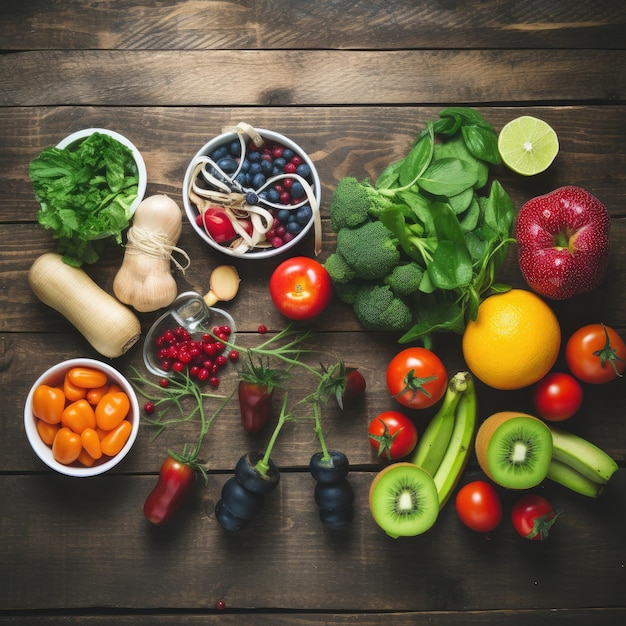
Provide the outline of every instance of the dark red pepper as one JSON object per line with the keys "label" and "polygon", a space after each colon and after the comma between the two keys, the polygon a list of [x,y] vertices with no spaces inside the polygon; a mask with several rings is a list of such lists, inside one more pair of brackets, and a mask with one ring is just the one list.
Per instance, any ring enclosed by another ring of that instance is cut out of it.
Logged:
{"label": "dark red pepper", "polygon": [[255,433],[261,430],[267,423],[271,414],[272,405],[272,401],[274,394],[274,386],[244,380],[240,380],[238,387],[238,395],[242,424],[244,429],[250,433]]}
{"label": "dark red pepper", "polygon": [[143,509],[145,517],[154,525],[162,525],[169,521],[180,508],[195,483],[196,473],[192,466],[177,460],[168,454],[161,466],[157,483],[145,501]]}

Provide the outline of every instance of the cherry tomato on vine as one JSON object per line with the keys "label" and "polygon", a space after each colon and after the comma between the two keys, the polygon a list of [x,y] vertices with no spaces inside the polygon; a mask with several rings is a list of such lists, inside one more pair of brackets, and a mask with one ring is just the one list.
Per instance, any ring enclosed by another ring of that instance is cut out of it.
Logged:
{"label": "cherry tomato on vine", "polygon": [[435,405],[444,395],[448,384],[448,377],[446,369],[439,357],[431,351],[422,347],[411,347],[401,351],[393,357],[387,368],[386,375],[387,385],[390,393],[401,405],[415,409],[423,409]]}
{"label": "cherry tomato on vine", "polygon": [[614,329],[599,323],[586,325],[574,332],[567,342],[565,350],[565,356],[567,364],[574,376],[586,383],[597,384],[607,383],[623,375],[626,364],[626,345],[624,341]]}
{"label": "cherry tomato on vine", "polygon": [[280,313],[293,320],[308,320],[318,315],[329,305],[332,295],[332,282],[327,271],[320,263],[308,257],[298,256],[286,260],[276,267],[270,278],[269,288],[272,301]]}
{"label": "cherry tomato on vine", "polygon": [[512,522],[515,529],[521,536],[531,540],[543,540],[547,538],[550,530],[558,515],[554,510],[550,502],[542,496],[534,494],[524,495],[514,503],[512,510]]}
{"label": "cherry tomato on vine", "polygon": [[536,411],[543,419],[554,422],[568,419],[578,412],[582,404],[583,398],[583,391],[579,382],[572,376],[565,373],[555,372],[547,375],[536,384],[533,391],[533,400]]}
{"label": "cherry tomato on vine", "polygon": [[472,530],[483,533],[491,532],[500,524],[502,516],[502,507],[499,495],[493,486],[485,481],[474,481],[465,485],[458,491],[455,502],[457,514],[464,525]]}
{"label": "cherry tomato on vine", "polygon": [[195,482],[195,470],[189,465],[175,460],[172,456],[168,455],[161,466],[157,483],[146,499],[143,510],[145,516],[153,525],[162,525],[169,521],[180,508]]}
{"label": "cherry tomato on vine", "polygon": [[372,420],[368,429],[369,443],[379,456],[391,460],[401,459],[411,453],[417,444],[418,436],[417,430],[412,420],[399,411],[385,411]]}

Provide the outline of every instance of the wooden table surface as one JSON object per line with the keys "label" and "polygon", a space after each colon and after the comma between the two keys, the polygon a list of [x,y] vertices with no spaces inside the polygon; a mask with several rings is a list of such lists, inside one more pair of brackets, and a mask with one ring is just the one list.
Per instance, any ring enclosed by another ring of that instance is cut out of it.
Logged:
{"label": "wooden table surface", "polygon": [[[167,450],[196,441],[198,423],[169,428],[158,440],[145,424],[130,455],[111,473],[85,481],[54,474],[37,459],[26,441],[22,418],[25,398],[38,373],[69,357],[100,357],[63,317],[38,301],[27,284],[27,272],[38,255],[56,249],[49,232],[40,227],[27,164],[43,149],[82,127],[104,127],[123,133],[137,145],[148,167],[148,194],[166,193],[182,207],[181,182],[192,155],[222,128],[243,121],[288,135],[311,155],[322,179],[323,261],[335,245],[328,221],[328,202],[340,177],[376,177],[385,165],[404,156],[417,133],[447,105],[475,106],[497,130],[523,112],[543,118],[557,130],[560,154],[548,172],[526,180],[501,167],[495,172],[518,208],[529,198],[570,183],[585,187],[603,201],[613,217],[611,262],[604,284],[592,294],[552,304],[566,336],[582,324],[602,321],[626,336],[626,22],[622,0],[400,1],[327,2],[248,0],[226,2],[183,0],[107,2],[7,0],[0,6],[0,347],[1,393],[0,440],[0,623],[235,624],[500,624],[622,624],[626,616],[626,428],[623,380],[585,389],[585,405],[567,427],[597,443],[616,459],[620,468],[599,500],[586,499],[548,481],[539,488],[563,512],[547,543],[529,542],[516,535],[508,520],[514,494],[501,492],[506,517],[490,541],[462,527],[451,504],[445,507],[434,529],[416,538],[391,540],[373,523],[367,501],[369,485],[380,466],[367,441],[366,427],[372,416],[396,406],[387,392],[382,372],[399,347],[389,335],[364,332],[348,309],[336,300],[310,325],[319,348],[360,366],[367,380],[367,400],[359,410],[342,415],[331,407],[322,415],[328,445],[348,453],[356,498],[354,523],[346,531],[330,532],[318,520],[308,462],[317,445],[309,423],[289,425],[281,435],[273,455],[284,476],[259,518],[240,534],[225,534],[212,514],[220,489],[243,452],[264,448],[269,434],[246,435],[239,426],[236,406],[225,408],[202,446],[210,476],[169,526],[151,527],[141,510]],[[224,306],[236,319],[241,343],[255,345],[259,323],[277,333],[287,322],[271,305],[267,278],[279,260],[235,262],[243,280],[237,298]],[[174,272],[180,290],[206,290],[211,269],[226,259],[199,240],[185,219],[180,243],[193,261],[185,274]],[[501,409],[530,409],[530,391],[497,392],[478,385],[480,418]],[[114,246],[87,272],[109,293],[124,251]],[[436,347],[450,372],[464,368],[459,336],[442,336]],[[500,279],[524,287],[513,248]],[[142,365],[140,344],[112,364],[120,370]],[[462,481],[483,477],[473,456]],[[311,237],[292,253],[314,255]],[[159,312],[139,316],[145,332]],[[432,412],[413,415],[421,429]]]}

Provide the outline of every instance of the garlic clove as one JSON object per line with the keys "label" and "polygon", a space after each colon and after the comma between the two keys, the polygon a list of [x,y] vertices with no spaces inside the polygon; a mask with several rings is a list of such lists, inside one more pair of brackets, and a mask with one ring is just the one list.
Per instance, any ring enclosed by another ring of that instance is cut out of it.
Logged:
{"label": "garlic clove", "polygon": [[210,287],[209,292],[202,298],[207,306],[212,306],[219,301],[230,301],[237,295],[240,283],[240,277],[235,267],[231,265],[222,265],[215,268],[211,274],[210,279]]}

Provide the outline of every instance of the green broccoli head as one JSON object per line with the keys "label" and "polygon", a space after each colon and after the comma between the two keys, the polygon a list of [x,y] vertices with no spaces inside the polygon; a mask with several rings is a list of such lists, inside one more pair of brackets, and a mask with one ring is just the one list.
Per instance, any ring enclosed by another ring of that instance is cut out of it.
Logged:
{"label": "green broccoli head", "polygon": [[381,279],[391,273],[393,269],[400,261],[400,253],[397,242],[394,237],[392,232],[379,221],[367,222],[355,228],[342,228],[337,235],[336,253],[340,254],[347,264],[353,270],[356,277],[368,280],[374,280]]}
{"label": "green broccoli head", "polygon": [[413,315],[407,304],[393,293],[388,285],[368,285],[360,288],[353,303],[353,310],[360,323],[368,330],[383,331],[405,331],[413,324]]}
{"label": "green broccoli head", "polygon": [[397,266],[392,271],[384,280],[385,284],[389,286],[396,295],[401,296],[407,296],[418,291],[421,282],[424,274],[423,268],[417,262],[411,262]]}
{"label": "green broccoli head", "polygon": [[360,225],[369,220],[370,216],[378,216],[384,208],[394,206],[390,199],[378,191],[366,180],[359,182],[355,177],[346,177],[340,180],[332,197],[329,210],[331,227],[333,231],[338,233],[343,228],[353,228]]}
{"label": "green broccoli head", "polygon": [[347,263],[341,254],[335,251],[327,259],[323,264],[334,284],[344,284],[349,282],[356,277],[356,273]]}

